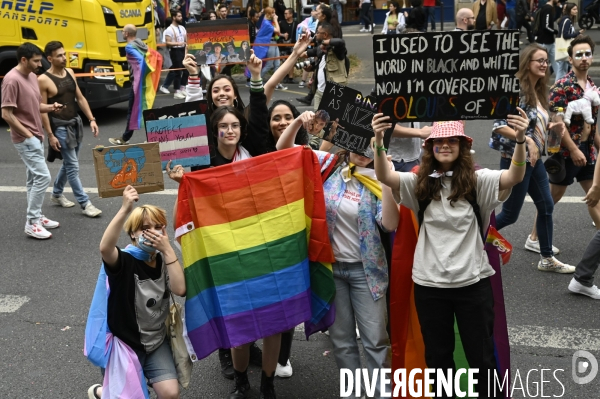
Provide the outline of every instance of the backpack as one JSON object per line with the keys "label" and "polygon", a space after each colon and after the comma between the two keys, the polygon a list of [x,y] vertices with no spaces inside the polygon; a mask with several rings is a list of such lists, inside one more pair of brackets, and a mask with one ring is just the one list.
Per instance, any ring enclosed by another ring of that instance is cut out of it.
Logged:
{"label": "backpack", "polygon": [[[471,193],[472,200],[465,199],[469,202],[473,209],[477,222],[482,240],[484,239],[484,235],[483,226],[480,208],[477,202],[477,191],[475,187]],[[424,213],[427,207],[428,207],[432,200],[430,198],[425,200],[419,200],[419,209],[417,219],[418,219],[419,231],[423,223],[424,217]]]}
{"label": "backpack", "polygon": [[534,20],[532,26],[532,34],[537,37],[540,26],[540,14],[541,8],[537,10],[536,10],[533,15]]}

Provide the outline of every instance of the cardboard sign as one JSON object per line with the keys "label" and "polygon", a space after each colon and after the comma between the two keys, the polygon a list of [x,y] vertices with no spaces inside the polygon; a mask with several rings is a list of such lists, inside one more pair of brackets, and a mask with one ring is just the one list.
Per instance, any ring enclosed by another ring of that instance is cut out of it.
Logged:
{"label": "cardboard sign", "polygon": [[104,198],[121,196],[125,187],[130,184],[140,193],[164,191],[164,184],[158,143],[145,143],[108,147],[99,147],[92,149],[99,197]]}
{"label": "cardboard sign", "polygon": [[187,35],[187,46],[188,52],[194,54],[199,65],[204,64],[216,65],[220,64],[237,63],[246,63],[250,58],[250,44],[247,18],[237,18],[233,19],[205,21],[197,23],[190,23],[186,25]]}
{"label": "cardboard sign", "polygon": [[160,157],[162,164],[162,169],[166,169],[167,161],[172,160],[174,165],[178,164],[184,167],[210,165],[210,157],[205,114],[197,115],[148,121],[146,125],[147,136],[148,142],[159,142]]}
{"label": "cardboard sign", "polygon": [[[371,125],[373,116],[377,111],[376,99],[370,96],[364,97],[360,91],[328,81],[316,115],[315,132],[308,131],[308,132],[334,144],[339,147],[370,158],[375,157],[370,145],[374,132]],[[388,146],[393,129],[388,129],[384,135],[384,147]],[[320,128],[325,121],[325,127]]]}
{"label": "cardboard sign", "polygon": [[376,35],[373,39],[374,68],[379,111],[399,121],[412,122],[481,119],[502,119],[515,112],[519,95],[519,83],[515,75],[519,66],[519,31],[493,30],[489,31],[459,31],[393,35]]}
{"label": "cardboard sign", "polygon": [[[151,109],[143,111],[143,117],[146,129],[147,138],[149,142],[155,141],[150,139],[148,124],[152,121],[158,121],[175,118],[205,114],[207,110],[207,100],[200,100],[198,101],[179,103],[174,105]],[[207,142],[208,148],[210,157],[214,156],[216,151],[213,136],[208,134],[206,137]],[[208,119],[204,124],[200,125],[207,125]],[[162,147],[161,152],[162,150],[167,147]]]}

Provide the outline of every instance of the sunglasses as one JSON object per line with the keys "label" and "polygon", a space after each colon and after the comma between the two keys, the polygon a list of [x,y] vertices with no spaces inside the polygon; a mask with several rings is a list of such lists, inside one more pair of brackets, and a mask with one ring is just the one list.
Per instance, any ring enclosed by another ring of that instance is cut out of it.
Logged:
{"label": "sunglasses", "polygon": [[592,58],[593,56],[592,52],[589,50],[585,51],[578,51],[575,53],[573,58],[576,60],[580,60],[584,58],[587,59]]}
{"label": "sunglasses", "polygon": [[437,138],[433,139],[434,146],[435,145],[442,145],[446,142],[448,142],[449,145],[458,145],[460,141],[460,139],[455,137],[451,137],[449,138]]}

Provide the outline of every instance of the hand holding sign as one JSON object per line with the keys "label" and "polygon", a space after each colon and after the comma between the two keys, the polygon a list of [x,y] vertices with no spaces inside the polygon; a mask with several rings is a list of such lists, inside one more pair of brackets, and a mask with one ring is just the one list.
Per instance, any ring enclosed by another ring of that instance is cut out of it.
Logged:
{"label": "hand holding sign", "polygon": [[388,122],[391,118],[389,116],[385,116],[381,113],[373,115],[372,122],[372,127],[374,131],[375,135],[375,142],[377,146],[383,146],[384,133],[392,127],[392,123]]}
{"label": "hand holding sign", "polygon": [[189,53],[187,53],[183,61],[183,65],[191,75],[194,75],[199,74],[198,68],[197,67],[196,58],[193,54]]}

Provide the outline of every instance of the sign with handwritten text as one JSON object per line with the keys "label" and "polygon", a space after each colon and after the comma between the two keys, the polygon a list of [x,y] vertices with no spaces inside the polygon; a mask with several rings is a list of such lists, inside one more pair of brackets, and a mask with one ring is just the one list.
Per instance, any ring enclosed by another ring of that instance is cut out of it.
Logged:
{"label": "sign with handwritten text", "polygon": [[[360,91],[328,81],[316,116],[318,120],[322,120],[326,123],[324,128],[314,135],[332,143],[339,147],[370,158],[375,156],[370,146],[371,138],[375,136],[371,125],[372,119],[377,109],[376,99],[370,96],[364,97]],[[384,147],[388,146],[393,129],[389,129],[384,135]]]}
{"label": "sign with handwritten text", "polygon": [[519,95],[519,83],[515,75],[519,66],[519,32],[511,30],[491,30],[487,31],[468,31],[434,32],[394,35],[377,35],[373,37],[374,70],[379,111],[395,120],[408,122],[483,119],[502,119],[515,112]]}
{"label": "sign with handwritten text", "polygon": [[179,164],[185,167],[208,165],[210,164],[210,154],[209,149],[205,114],[196,115],[150,121],[146,121],[146,129],[148,142],[155,142],[159,143],[160,158],[162,163],[162,167],[164,170],[169,160],[173,161],[172,165]]}

